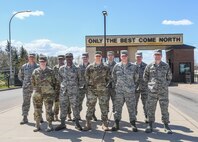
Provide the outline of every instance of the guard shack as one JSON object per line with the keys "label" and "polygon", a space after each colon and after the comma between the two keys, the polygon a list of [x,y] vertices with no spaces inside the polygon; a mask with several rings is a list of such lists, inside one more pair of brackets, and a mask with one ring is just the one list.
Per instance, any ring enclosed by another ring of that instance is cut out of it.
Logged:
{"label": "guard shack", "polygon": [[120,61],[120,51],[123,50],[128,50],[129,54],[129,59],[131,62],[135,62],[135,53],[139,50],[150,50],[161,49],[166,51],[166,62],[170,65],[172,73],[173,73],[173,77],[172,81],[175,82],[187,82],[189,81],[194,82],[194,49],[195,47],[184,44],[183,43],[183,34],[148,34],[144,35],[110,35],[106,36],[106,47],[104,47],[104,36],[95,36],[97,35],[90,36],[86,36],[86,50],[89,54],[90,59],[90,63],[94,61],[94,55],[95,51],[102,51],[103,57],[104,60],[107,56],[107,51],[114,51],[115,55],[115,59],[117,62]]}

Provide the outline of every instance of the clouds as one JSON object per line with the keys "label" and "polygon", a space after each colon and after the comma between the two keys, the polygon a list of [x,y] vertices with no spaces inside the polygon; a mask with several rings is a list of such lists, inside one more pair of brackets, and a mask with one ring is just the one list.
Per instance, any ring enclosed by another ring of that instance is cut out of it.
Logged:
{"label": "clouds", "polygon": [[[80,56],[84,51],[85,53],[85,47],[68,47],[62,44],[56,43],[48,39],[37,39],[39,40],[35,40],[28,43],[24,43],[20,41],[12,41],[12,46],[16,47],[20,47],[22,46],[29,52],[33,52],[39,54],[44,54],[48,56],[56,56],[62,54],[67,54],[65,53],[70,52],[74,54],[74,57]],[[4,49],[6,47],[7,41],[0,41],[0,47],[2,47]]]}
{"label": "clouds", "polygon": [[187,19],[183,19],[181,20],[163,20],[162,23],[164,25],[172,25],[176,26],[183,25],[181,26],[188,25],[192,25],[193,23],[193,22]]}
{"label": "clouds", "polygon": [[[21,19],[22,20],[30,16],[43,16],[44,14],[44,12],[42,11],[36,10],[38,11],[26,12],[20,13],[15,16],[17,18]],[[14,15],[16,12],[13,12]]]}

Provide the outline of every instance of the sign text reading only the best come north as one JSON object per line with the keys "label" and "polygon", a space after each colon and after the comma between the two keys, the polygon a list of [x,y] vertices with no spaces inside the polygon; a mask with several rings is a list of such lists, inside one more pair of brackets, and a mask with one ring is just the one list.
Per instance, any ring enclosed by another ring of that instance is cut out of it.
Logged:
{"label": "sign text reading only the best come north", "polygon": [[[161,35],[140,35],[122,36],[106,36],[106,45],[109,46],[126,46],[143,45],[174,45],[183,44],[183,34],[163,34]],[[86,36],[86,45],[87,47],[91,47],[104,46],[104,37],[102,36]]]}

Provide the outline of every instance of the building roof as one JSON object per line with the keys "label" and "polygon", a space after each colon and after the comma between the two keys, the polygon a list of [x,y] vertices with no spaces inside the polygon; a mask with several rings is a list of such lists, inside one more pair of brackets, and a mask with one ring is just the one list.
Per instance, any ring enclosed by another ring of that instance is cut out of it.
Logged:
{"label": "building roof", "polygon": [[180,45],[173,45],[169,47],[166,48],[166,50],[169,49],[195,49],[196,47],[184,44]]}

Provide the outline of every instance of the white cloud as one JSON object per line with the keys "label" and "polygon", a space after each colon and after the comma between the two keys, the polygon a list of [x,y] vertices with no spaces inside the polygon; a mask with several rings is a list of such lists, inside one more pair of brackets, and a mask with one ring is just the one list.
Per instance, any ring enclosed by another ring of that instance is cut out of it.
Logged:
{"label": "white cloud", "polygon": [[[44,54],[48,56],[56,56],[62,54],[67,54],[65,53],[70,52],[74,54],[74,57],[80,56],[84,51],[85,53],[85,47],[68,47],[62,44],[59,44],[52,41],[48,39],[38,39],[40,40],[35,40],[28,43],[24,43],[20,41],[17,41],[13,40],[12,42],[12,46],[16,47],[20,47],[22,46],[29,52],[33,52],[39,54]],[[0,41],[0,48],[1,46],[4,50],[8,41]]]}
{"label": "white cloud", "polygon": [[180,25],[192,25],[193,23],[193,22],[187,19],[184,19],[180,20],[166,20],[162,21],[162,24],[167,25],[177,25],[175,26]]}
{"label": "white cloud", "polygon": [[[27,17],[32,16],[43,16],[44,14],[44,12],[42,11],[36,10],[38,11],[26,12],[17,14],[15,17],[23,20],[24,19]],[[14,15],[16,12],[13,12]]]}

